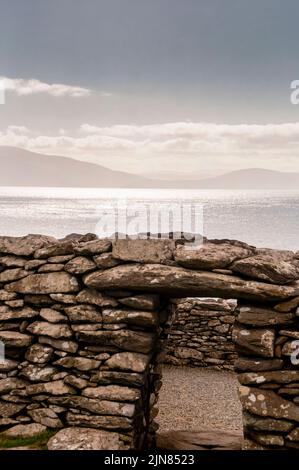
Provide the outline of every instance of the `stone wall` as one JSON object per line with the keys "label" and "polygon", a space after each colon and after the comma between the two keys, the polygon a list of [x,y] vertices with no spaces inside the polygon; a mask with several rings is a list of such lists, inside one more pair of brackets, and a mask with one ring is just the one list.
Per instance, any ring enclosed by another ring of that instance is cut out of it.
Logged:
{"label": "stone wall", "polygon": [[[36,423],[50,428],[75,427],[96,429],[103,449],[129,448],[138,449],[155,444],[155,439],[158,391],[161,386],[161,364],[169,325],[173,319],[171,298],[200,297],[218,297],[238,300],[238,316],[233,333],[233,339],[239,356],[236,365],[241,385],[240,394],[244,412],[244,428],[248,447],[299,448],[299,365],[291,358],[299,333],[299,286],[298,253],[258,249],[237,241],[208,241],[198,250],[172,240],[100,240],[89,234],[85,236],[72,235],[62,240],[33,235],[21,238],[0,237],[0,340],[5,344],[6,360],[0,364],[0,428],[5,431],[19,424]],[[54,438],[49,448],[59,448],[59,432]]]}
{"label": "stone wall", "polygon": [[173,322],[167,330],[168,336],[168,340],[166,344],[166,356],[165,363],[177,366],[207,367],[219,370],[233,370],[235,361],[237,357],[234,346],[232,342],[232,331],[235,321],[236,301],[232,300],[215,299],[209,298],[204,299],[200,298],[187,298],[185,299],[172,299]]}

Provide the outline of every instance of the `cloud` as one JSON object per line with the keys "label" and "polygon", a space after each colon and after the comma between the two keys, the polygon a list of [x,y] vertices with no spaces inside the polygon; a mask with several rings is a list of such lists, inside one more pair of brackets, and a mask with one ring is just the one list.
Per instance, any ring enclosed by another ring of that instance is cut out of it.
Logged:
{"label": "cloud", "polygon": [[32,131],[25,126],[11,125],[7,127],[7,131],[6,131],[8,135],[13,135],[11,136],[18,135],[27,135],[32,133]]}
{"label": "cloud", "polygon": [[86,97],[91,94],[91,90],[86,88],[75,86],[63,84],[50,84],[40,81],[36,79],[28,79],[0,77],[0,87],[6,91],[15,93],[19,96],[25,96],[39,94],[46,94],[55,97],[72,97],[77,98]]}
{"label": "cloud", "polygon": [[156,168],[163,170],[188,172],[192,173],[200,169],[219,169],[230,170],[238,168],[261,167],[285,170],[299,171],[299,123],[265,124],[266,125],[244,124],[229,125],[225,124],[181,122],[147,125],[118,125],[101,127],[88,124],[82,124],[77,132],[62,130],[58,131],[56,135],[40,135],[12,125],[0,135],[0,145],[12,145],[26,148],[30,150],[50,154],[64,155],[79,159],[97,162],[118,169],[132,171]]}

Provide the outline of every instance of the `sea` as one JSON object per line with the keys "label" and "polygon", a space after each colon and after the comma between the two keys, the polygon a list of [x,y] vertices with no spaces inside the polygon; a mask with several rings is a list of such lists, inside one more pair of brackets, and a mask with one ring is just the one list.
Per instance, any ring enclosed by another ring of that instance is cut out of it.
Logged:
{"label": "sea", "polygon": [[[41,233],[61,238],[71,233],[96,233],[100,236],[107,236],[120,227],[115,222],[115,217],[120,217],[124,221],[124,212],[130,221],[128,233],[136,231],[143,232],[148,231],[149,213],[157,214],[162,210],[162,218],[168,211],[173,214],[171,219],[174,230],[192,231],[188,225],[189,208],[197,221],[203,235],[209,238],[241,240],[258,247],[269,247],[279,249],[299,250],[299,190],[203,190],[131,189],[103,188],[99,189],[79,188],[43,188],[1,187],[0,192],[0,235],[21,236],[31,233]],[[178,208],[184,208],[185,216],[179,216]],[[156,231],[150,226],[151,232]]]}

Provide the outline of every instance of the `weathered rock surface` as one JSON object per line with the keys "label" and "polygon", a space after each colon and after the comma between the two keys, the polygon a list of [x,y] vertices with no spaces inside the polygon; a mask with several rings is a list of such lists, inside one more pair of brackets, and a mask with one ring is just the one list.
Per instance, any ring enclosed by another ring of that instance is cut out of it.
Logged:
{"label": "weathered rock surface", "polygon": [[197,351],[191,348],[183,347],[178,347],[175,352],[175,356],[182,359],[190,359],[199,360],[199,361],[203,359],[203,353],[199,351]]}
{"label": "weathered rock surface", "polygon": [[32,418],[35,422],[39,423],[44,426],[48,428],[54,428],[54,429],[63,427],[62,421],[60,419],[54,411],[50,409],[46,408],[36,408],[38,409],[30,410],[28,413]]}
{"label": "weathered rock surface", "polygon": [[112,252],[114,258],[124,261],[133,261],[143,263],[162,263],[173,258],[174,241],[166,239],[156,240],[145,240],[141,239],[137,240],[122,239],[114,241]]}
{"label": "weathered rock surface", "polygon": [[22,439],[38,436],[47,430],[46,426],[44,426],[40,424],[35,423],[31,423],[29,424],[19,424],[10,428],[7,430],[1,433],[3,435],[8,438],[24,438]]}
{"label": "weathered rock surface", "polygon": [[238,322],[243,324],[248,325],[259,327],[275,325],[288,325],[294,322],[295,315],[292,313],[280,313],[274,310],[263,308],[257,307],[243,306],[239,308]]}
{"label": "weathered rock surface", "polygon": [[50,299],[63,304],[76,304],[76,295],[72,294],[69,294],[58,293],[54,294],[50,294]]}
{"label": "weathered rock surface", "polygon": [[67,352],[72,353],[76,353],[78,349],[78,346],[76,342],[72,341],[63,340],[51,338],[47,336],[39,336],[38,341],[42,344],[46,344],[51,346],[56,349]]}
{"label": "weathered rock surface", "polygon": [[284,440],[283,436],[275,434],[250,432],[250,437],[254,439],[257,443],[263,446],[272,447],[280,447],[284,446]]}
{"label": "weathered rock surface", "polygon": [[35,335],[43,335],[51,337],[55,339],[64,338],[70,338],[73,334],[71,328],[66,324],[56,324],[43,321],[36,321],[26,328],[28,331]]}
{"label": "weathered rock surface", "polygon": [[299,420],[299,407],[293,403],[280,397],[271,391],[265,390],[261,390],[251,387],[240,386],[239,396],[244,409],[256,415],[264,417],[271,417],[279,419],[285,419],[298,422]]}
{"label": "weathered rock surface", "polygon": [[60,431],[48,441],[48,450],[125,450],[127,447],[121,439],[119,434],[102,430],[98,430],[86,428],[72,427]]}
{"label": "weathered rock surface", "polygon": [[257,373],[251,372],[240,374],[238,375],[238,379],[241,384],[248,385],[257,385],[272,382],[270,383],[287,384],[293,382],[299,382],[299,371],[289,370],[282,370],[278,371],[266,371],[262,373]]}
{"label": "weathered rock surface", "polygon": [[57,380],[59,381],[55,381],[37,384],[27,386],[26,389],[27,394],[30,395],[47,394],[59,396],[62,395],[71,394],[75,393],[73,389],[69,386],[65,384],[62,380]]}
{"label": "weathered rock surface", "polygon": [[138,389],[115,385],[106,385],[108,386],[89,387],[85,388],[85,389],[82,393],[83,396],[90,398],[94,398],[102,400],[114,401],[129,402],[134,402],[140,399],[140,392]]}
{"label": "weathered rock surface", "polygon": [[79,304],[74,306],[65,308],[65,312],[71,322],[86,322],[97,323],[101,324],[102,322],[102,315],[100,311],[95,307],[90,305]]}
{"label": "weathered rock surface", "polygon": [[243,413],[243,422],[245,426],[256,431],[283,432],[288,432],[294,428],[294,423],[289,421],[270,418],[262,418],[258,416],[247,413]]}
{"label": "weathered rock surface", "polygon": [[56,372],[57,372],[55,368],[51,367],[40,367],[36,365],[32,364],[30,364],[27,366],[22,368],[21,373],[20,371],[20,376],[32,382],[48,381],[52,380],[52,379]]}
{"label": "weathered rock surface", "polygon": [[281,312],[289,312],[295,309],[299,306],[299,297],[296,297],[286,302],[284,302],[277,304],[274,308],[274,310]]}
{"label": "weathered rock surface", "polygon": [[38,269],[38,273],[43,273],[58,272],[63,270],[64,269],[64,265],[63,264],[53,263],[48,263],[43,265]]}
{"label": "weathered rock surface", "polygon": [[25,388],[26,384],[27,383],[18,378],[7,378],[5,379],[1,379],[0,382],[0,394],[3,394],[8,393],[12,390],[20,389],[21,388]]}
{"label": "weathered rock surface", "polygon": [[33,344],[27,349],[25,357],[27,360],[35,364],[45,364],[50,361],[53,356],[54,352],[54,350],[52,347],[44,346],[40,344]]}
{"label": "weathered rock surface", "polygon": [[299,274],[297,265],[290,260],[286,261],[276,256],[266,255],[258,255],[236,261],[230,268],[234,271],[252,278],[268,282],[278,284],[286,284],[298,279],[299,279]]}
{"label": "weathered rock surface", "polygon": [[117,301],[111,297],[107,296],[102,293],[97,291],[94,289],[85,289],[81,291],[80,291],[75,300],[79,303],[83,303],[92,304],[101,307],[114,307],[118,305]]}
{"label": "weathered rock surface", "polygon": [[140,310],[152,311],[156,310],[159,306],[160,300],[158,295],[150,294],[142,294],[133,296],[130,297],[120,298],[119,301],[122,304],[135,309]]}
{"label": "weathered rock surface", "polygon": [[60,293],[77,292],[79,288],[76,278],[67,273],[61,272],[56,272],[54,273],[32,274],[18,281],[9,284],[4,287],[10,292],[16,292],[24,294],[37,294]]}
{"label": "weathered rock surface", "polygon": [[43,308],[42,310],[41,308],[40,315],[41,317],[48,322],[53,323],[65,322],[67,318],[65,318],[67,317],[56,310],[49,308]]}
{"label": "weathered rock surface", "polygon": [[9,418],[16,415],[17,414],[22,410],[24,409],[26,405],[24,404],[17,404],[5,402],[1,400],[0,401],[0,417],[5,418]]}
{"label": "weathered rock surface", "polygon": [[91,370],[96,369],[100,366],[101,362],[94,359],[92,359],[81,357],[66,357],[60,359],[55,362],[54,361],[54,365],[58,365],[68,369],[72,368],[76,369],[80,371],[87,371]]}
{"label": "weathered rock surface", "polygon": [[[149,264],[142,265],[138,264],[131,264],[129,265],[122,265],[100,272],[91,273],[84,276],[84,282],[87,286],[105,290],[112,289],[116,286],[121,289],[133,289],[138,291],[164,293],[173,297],[186,296],[207,296],[228,298],[240,298],[258,300],[282,300],[299,294],[299,286],[283,286],[273,285],[261,282],[249,281],[236,277],[228,276],[210,272],[198,272],[181,268],[163,265]],[[230,286],[228,291],[227,289],[228,284]]]}
{"label": "weathered rock surface", "polygon": [[0,331],[0,340],[7,346],[19,348],[20,347],[26,347],[30,345],[32,341],[32,336],[30,336],[26,334],[20,333],[13,331]]}
{"label": "weathered rock surface", "polygon": [[113,430],[125,432],[131,432],[133,427],[131,419],[121,416],[112,416],[106,415],[106,416],[82,414],[76,414],[69,411],[66,418],[67,423],[71,426],[80,426],[93,428],[100,429]]}
{"label": "weathered rock surface", "polygon": [[[295,340],[299,340],[299,331],[295,330],[280,330],[279,333],[281,336],[285,336],[289,338],[294,338]],[[299,347],[299,342],[298,345]]]}
{"label": "weathered rock surface", "polygon": [[103,323],[126,323],[130,325],[134,325],[146,327],[154,327],[158,325],[158,317],[156,312],[140,311],[136,310],[118,309],[105,309],[102,311],[103,319]]}
{"label": "weathered rock surface", "polygon": [[292,441],[299,442],[299,427],[296,427],[298,428],[292,430],[286,437],[287,440]]}
{"label": "weathered rock surface", "polygon": [[77,254],[89,256],[98,255],[96,254],[101,254],[110,250],[111,248],[111,242],[108,240],[102,239],[104,240],[95,240],[87,242],[83,242],[76,244],[74,248],[74,252]]}
{"label": "weathered rock surface", "polygon": [[117,348],[124,349],[134,352],[149,353],[153,347],[154,341],[154,336],[149,333],[127,330],[122,330],[118,331],[106,331],[82,332],[78,333],[78,339],[88,343],[99,344],[109,346],[116,346]]}
{"label": "weathered rock surface", "polygon": [[18,364],[18,362],[7,358],[6,357],[4,361],[0,361],[0,373],[7,372],[8,372],[12,370],[17,368]]}
{"label": "weathered rock surface", "polygon": [[34,257],[38,259],[46,259],[52,257],[68,255],[70,255],[74,253],[74,245],[72,241],[68,240],[68,241],[61,242],[57,241],[55,243],[49,244],[46,247],[36,250],[34,254]]}
{"label": "weathered rock surface", "polygon": [[16,268],[14,269],[8,269],[0,273],[0,282],[4,283],[6,282],[15,281],[24,278],[29,275],[29,272],[20,268]]}
{"label": "weathered rock surface", "polygon": [[112,253],[102,253],[104,254],[94,256],[93,259],[96,264],[99,268],[106,269],[116,266],[121,263],[121,261],[114,258]]}
{"label": "weathered rock surface", "polygon": [[55,242],[55,238],[41,235],[30,235],[22,237],[10,237],[0,236],[0,253],[5,253],[12,254],[18,256],[31,256],[34,252],[42,247],[51,243]]}
{"label": "weathered rock surface", "polygon": [[27,260],[24,258],[13,255],[7,255],[5,256],[0,256],[0,266],[11,268],[23,268],[26,264]]}
{"label": "weathered rock surface", "polygon": [[144,375],[137,373],[133,373],[114,371],[100,371],[92,376],[92,381],[104,385],[108,385],[112,383],[115,384],[134,387],[139,387],[143,385],[145,379]]}
{"label": "weathered rock surface", "polygon": [[119,353],[115,354],[109,359],[105,363],[109,368],[114,369],[131,371],[141,373],[145,371],[148,365],[149,361],[149,357],[144,354],[128,352]]}
{"label": "weathered rock surface", "polygon": [[217,268],[224,268],[230,265],[233,261],[248,257],[254,253],[253,249],[249,246],[236,246],[229,243],[214,244],[212,243],[205,243],[197,249],[189,249],[183,245],[177,247],[175,253],[175,260],[181,265],[187,268],[194,269],[207,269],[211,270]]}
{"label": "weathered rock surface", "polygon": [[89,272],[95,269],[96,268],[96,264],[91,260],[83,256],[78,256],[69,261],[65,266],[64,269],[71,274],[81,274]]}
{"label": "weathered rock surface", "polygon": [[284,363],[283,359],[269,359],[253,358],[239,357],[235,363],[235,370],[240,371],[250,371],[254,372],[267,371],[278,370],[282,368]]}
{"label": "weathered rock surface", "polygon": [[36,317],[39,313],[37,311],[29,307],[28,307],[13,309],[7,306],[0,306],[0,321],[5,321],[23,319],[28,319]]}
{"label": "weathered rock surface", "polygon": [[255,355],[263,357],[274,357],[274,348],[275,334],[274,330],[266,329],[260,329],[256,330],[244,329],[236,326],[233,330],[233,341],[240,352],[244,353],[248,355]]}
{"label": "weathered rock surface", "polygon": [[299,344],[294,340],[290,341],[285,342],[282,348],[282,355],[285,356],[290,356],[294,355],[297,359],[299,356]]}
{"label": "weathered rock surface", "polygon": [[91,384],[85,379],[78,377],[74,375],[68,375],[64,378],[64,382],[77,389],[81,390],[87,387],[87,386]]}
{"label": "weathered rock surface", "polygon": [[11,293],[6,291],[2,289],[0,289],[0,301],[9,301],[13,300],[17,298],[17,294],[15,293]]}
{"label": "weathered rock surface", "polygon": [[64,406],[66,405],[73,408],[78,409],[84,410],[93,413],[103,415],[114,415],[128,417],[132,417],[134,414],[135,406],[132,404],[115,402],[113,401],[92,399],[81,396],[66,396],[68,397],[52,398],[51,397],[50,402],[60,406]]}

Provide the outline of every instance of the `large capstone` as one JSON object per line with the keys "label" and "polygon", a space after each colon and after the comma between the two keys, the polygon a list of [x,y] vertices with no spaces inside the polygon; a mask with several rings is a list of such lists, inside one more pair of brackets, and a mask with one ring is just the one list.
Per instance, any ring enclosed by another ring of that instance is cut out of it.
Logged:
{"label": "large capstone", "polygon": [[272,285],[267,283],[245,280],[238,277],[203,271],[199,272],[182,268],[171,266],[152,264],[125,264],[107,270],[95,272],[84,276],[84,283],[88,286],[101,290],[122,289],[167,294],[173,297],[206,296],[229,298],[240,298],[256,300],[282,300],[295,296],[299,294],[299,285],[289,286]]}

